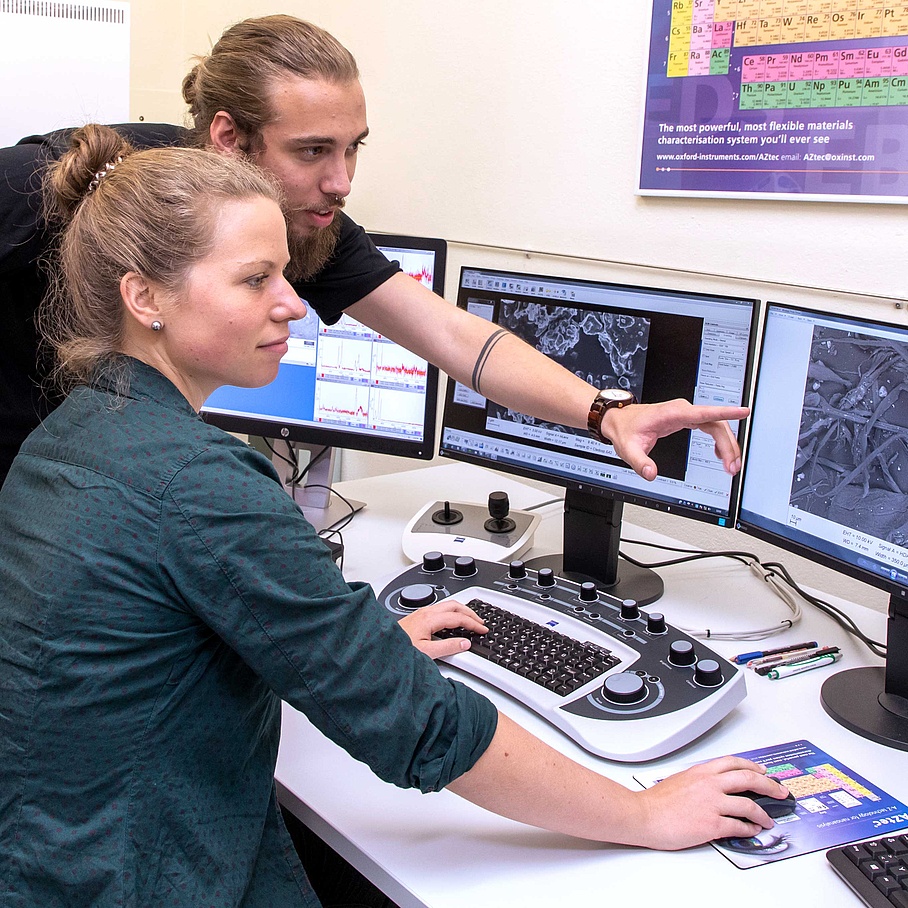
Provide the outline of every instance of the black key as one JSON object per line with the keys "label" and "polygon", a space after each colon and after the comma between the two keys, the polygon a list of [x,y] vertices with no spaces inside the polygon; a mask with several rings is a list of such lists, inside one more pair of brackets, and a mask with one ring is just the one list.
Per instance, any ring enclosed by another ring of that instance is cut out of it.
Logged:
{"label": "black key", "polygon": [[860,844],[854,844],[843,847],[842,851],[856,866],[864,860],[869,860],[869,857]]}
{"label": "black key", "polygon": [[888,865],[888,873],[899,880],[903,887],[906,885],[906,881],[908,881],[908,866],[903,859],[900,858],[895,860],[895,862]]}
{"label": "black key", "polygon": [[883,865],[878,860],[872,860],[858,865],[866,877],[872,881],[874,881],[878,878],[885,875],[886,871]]}
{"label": "black key", "polygon": [[889,875],[884,875],[874,879],[874,884],[878,890],[888,898],[892,893],[902,890],[899,882]]}

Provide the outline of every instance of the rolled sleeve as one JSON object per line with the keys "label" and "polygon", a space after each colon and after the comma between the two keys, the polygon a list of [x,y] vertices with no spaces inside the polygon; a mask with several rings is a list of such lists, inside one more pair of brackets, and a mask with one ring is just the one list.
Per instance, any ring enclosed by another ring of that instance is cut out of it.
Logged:
{"label": "rolled sleeve", "polygon": [[416,649],[395,619],[377,601],[369,585],[345,582],[328,549],[275,479],[269,461],[237,442],[227,458],[222,450],[208,449],[188,464],[170,484],[162,523],[160,563],[168,572],[175,593],[261,677],[277,695],[308,716],[321,731],[388,782],[425,791],[439,790],[472,767],[491,741],[498,715],[492,703],[467,687],[444,678],[433,661]]}

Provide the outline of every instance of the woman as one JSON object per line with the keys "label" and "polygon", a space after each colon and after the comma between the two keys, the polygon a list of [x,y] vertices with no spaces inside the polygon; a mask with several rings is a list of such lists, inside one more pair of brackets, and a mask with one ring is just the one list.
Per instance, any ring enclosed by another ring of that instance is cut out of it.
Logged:
{"label": "woman", "polygon": [[[286,347],[289,322],[305,310],[282,275],[289,256],[278,192],[257,169],[238,160],[198,150],[158,149],[133,153],[111,129],[86,126],[49,176],[48,198],[66,224],[60,254],[60,282],[43,322],[70,390],[67,400],[27,439],[0,494],[0,813],[0,888],[6,906],[317,905],[277,809],[272,776],[278,739],[280,698],[304,712],[316,726],[387,781],[431,792],[446,786],[477,803],[525,822],[604,841],[677,849],[719,836],[748,836],[773,823],[751,800],[729,794],[746,789],[778,796],[786,792],[751,762],[727,757],[665,780],[646,792],[632,792],[567,760],[498,714],[488,700],[440,675],[363,584],[347,584],[263,456],[197,417],[203,401],[219,384],[260,385],[272,380]],[[415,643],[425,646],[434,622],[475,622],[461,606],[409,629]]]}

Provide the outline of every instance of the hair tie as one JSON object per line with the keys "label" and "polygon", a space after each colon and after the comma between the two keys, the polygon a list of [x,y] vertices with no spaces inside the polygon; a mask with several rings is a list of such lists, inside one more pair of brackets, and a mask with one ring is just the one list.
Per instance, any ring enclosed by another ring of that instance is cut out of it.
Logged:
{"label": "hair tie", "polygon": [[123,161],[123,156],[118,156],[115,161],[106,163],[103,168],[94,174],[94,177],[89,184],[88,189],[88,193],[90,193],[97,189],[102,179],[107,175],[114,170],[117,165]]}

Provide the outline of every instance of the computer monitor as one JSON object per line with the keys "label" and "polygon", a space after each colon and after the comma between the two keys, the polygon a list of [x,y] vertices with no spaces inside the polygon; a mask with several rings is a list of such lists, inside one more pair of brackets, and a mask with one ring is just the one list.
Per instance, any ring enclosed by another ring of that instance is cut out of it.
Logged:
{"label": "computer monitor", "polygon": [[740,529],[890,593],[887,666],[837,672],[823,685],[822,705],[833,718],[860,735],[893,746],[908,750],[908,327],[772,303],[767,306],[738,522]]}
{"label": "computer monitor", "polygon": [[[512,332],[597,387],[629,388],[644,404],[682,397],[695,403],[740,405],[747,398],[758,305],[756,300],[466,267],[461,271],[457,305]],[[462,384],[448,380],[439,449],[442,455],[565,487],[563,554],[533,564],[550,566],[574,579],[592,580],[613,595],[646,604],[663,594],[662,579],[654,572],[617,559],[624,502],[730,526],[735,522],[738,483],[715,457],[713,439],[701,431],[682,431],[659,441],[652,452],[660,473],[652,483],[641,478],[617,457],[613,448],[590,438],[586,431],[548,423],[510,410],[484,398]]]}
{"label": "computer monitor", "polygon": [[[428,460],[434,456],[438,379],[437,367],[345,315],[335,325],[327,325],[310,309],[305,318],[290,323],[289,349],[273,382],[262,388],[221,387],[208,398],[201,412],[205,420],[226,430],[290,442],[313,453],[304,483],[289,488],[317,530],[328,526],[363,503],[337,501],[331,492],[335,450],[342,448]],[[447,243],[442,239],[386,234],[369,234],[373,242],[390,259],[399,263],[403,271],[443,296]],[[284,451],[278,450],[273,459],[281,474],[288,474]]]}

